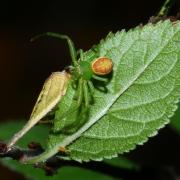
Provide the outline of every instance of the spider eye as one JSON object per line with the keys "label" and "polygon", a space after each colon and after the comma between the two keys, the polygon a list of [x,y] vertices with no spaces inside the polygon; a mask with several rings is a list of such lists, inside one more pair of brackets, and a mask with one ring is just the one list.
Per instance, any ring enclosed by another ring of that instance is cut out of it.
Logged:
{"label": "spider eye", "polygon": [[111,72],[113,68],[113,64],[112,60],[106,57],[100,57],[96,59],[92,62],[91,66],[93,73],[94,73],[98,75],[105,75],[110,73]]}

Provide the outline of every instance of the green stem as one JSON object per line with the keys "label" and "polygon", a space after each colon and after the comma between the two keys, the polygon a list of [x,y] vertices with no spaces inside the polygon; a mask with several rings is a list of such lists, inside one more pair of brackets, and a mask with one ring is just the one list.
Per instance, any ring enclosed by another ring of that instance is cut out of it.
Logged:
{"label": "green stem", "polygon": [[169,10],[174,2],[176,1],[174,0],[165,0],[165,1],[158,14],[158,16],[166,16],[168,14]]}

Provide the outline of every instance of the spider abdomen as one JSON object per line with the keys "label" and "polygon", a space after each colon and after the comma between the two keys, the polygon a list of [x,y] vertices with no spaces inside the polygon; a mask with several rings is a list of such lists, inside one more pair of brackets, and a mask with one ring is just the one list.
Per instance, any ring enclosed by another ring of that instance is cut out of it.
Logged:
{"label": "spider abdomen", "polygon": [[106,57],[100,57],[96,59],[92,62],[91,67],[94,74],[100,75],[104,75],[109,74],[112,70],[113,69],[113,65],[112,60]]}

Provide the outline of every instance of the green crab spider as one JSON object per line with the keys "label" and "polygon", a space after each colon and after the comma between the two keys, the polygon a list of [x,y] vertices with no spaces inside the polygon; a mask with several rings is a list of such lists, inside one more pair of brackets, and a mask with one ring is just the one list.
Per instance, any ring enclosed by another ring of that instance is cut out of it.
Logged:
{"label": "green crab spider", "polygon": [[[51,32],[47,32],[36,36],[31,39],[31,41],[33,41],[43,36],[49,36],[61,39],[67,40],[68,45],[72,62],[72,64],[73,65],[69,66],[72,77],[75,81],[77,85],[77,95],[76,93],[78,108],[84,101],[85,107],[89,107],[91,97],[94,90],[94,86],[91,80],[92,79],[94,79],[100,81],[107,82],[107,79],[103,77],[99,77],[108,74],[112,71],[113,65],[112,60],[106,57],[100,57],[90,62],[85,60],[84,55],[84,53],[82,49],[76,51],[73,41],[66,35]],[[79,53],[79,59],[77,56]]]}

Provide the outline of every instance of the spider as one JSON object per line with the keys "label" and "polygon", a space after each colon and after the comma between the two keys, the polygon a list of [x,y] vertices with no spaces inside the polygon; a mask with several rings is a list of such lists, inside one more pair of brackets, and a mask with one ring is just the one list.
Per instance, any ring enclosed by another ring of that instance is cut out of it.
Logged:
{"label": "spider", "polygon": [[[31,39],[31,41],[33,41],[43,36],[49,36],[61,39],[67,40],[68,45],[72,61],[72,65],[70,66],[69,67],[73,78],[76,83],[77,92],[76,97],[77,95],[77,100],[78,108],[84,101],[85,107],[88,107],[90,103],[90,100],[94,91],[94,86],[91,79],[95,79],[100,81],[107,82],[106,78],[101,76],[103,76],[109,74],[112,70],[113,69],[113,65],[112,60],[106,57],[101,57],[97,58],[90,62],[85,59],[83,50],[81,49],[77,51],[76,50],[73,42],[69,36],[65,35],[51,32],[48,32],[38,35]],[[79,54],[79,59],[78,57]]]}
{"label": "spider", "polygon": [[[85,105],[85,110],[89,106],[91,97],[93,96],[94,86],[91,79],[95,79],[101,81],[107,82],[107,79],[101,76],[108,74],[112,71],[113,65],[112,60],[106,57],[100,57],[93,60],[89,62],[88,59],[85,59],[83,50],[76,51],[76,50],[72,41],[68,36],[50,32],[38,35],[31,39],[31,42],[38,38],[45,35],[54,37],[67,40],[70,52],[70,55],[72,60],[72,64],[69,68],[72,75],[73,81],[76,86],[77,90],[77,102],[78,106],[72,109],[72,112],[82,105],[83,101]],[[66,84],[71,75],[65,71],[53,73],[46,81],[40,94],[36,104],[29,120],[21,130],[13,136],[13,137],[9,142],[6,149],[10,150],[13,145],[32,127],[43,118],[46,114],[50,112],[60,100],[63,95],[65,95],[67,86]],[[49,103],[47,100],[47,96],[49,96]],[[56,83],[60,83],[58,87]],[[77,57],[79,53],[79,59]],[[62,151],[62,148],[59,150]]]}

